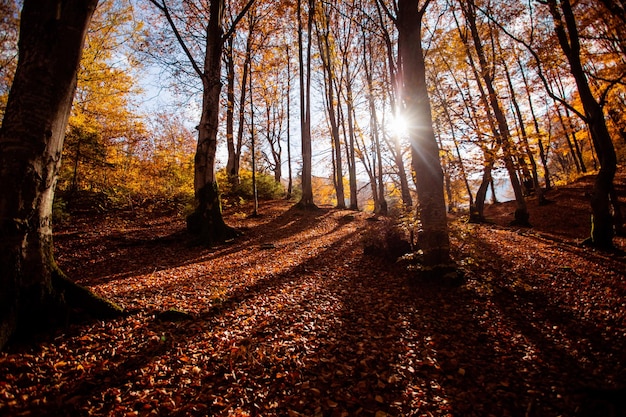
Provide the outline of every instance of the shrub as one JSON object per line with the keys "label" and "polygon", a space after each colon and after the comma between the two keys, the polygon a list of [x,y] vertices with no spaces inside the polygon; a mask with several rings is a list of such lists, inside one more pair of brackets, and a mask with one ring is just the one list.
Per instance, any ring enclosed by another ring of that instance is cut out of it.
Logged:
{"label": "shrub", "polygon": [[406,231],[402,228],[400,223],[395,219],[384,217],[386,218],[377,218],[378,221],[373,222],[363,236],[364,253],[369,256],[374,256],[379,257],[391,262],[395,262],[399,258],[410,252],[411,252],[411,245],[408,240]]}
{"label": "shrub", "polygon": [[[217,178],[222,196],[222,201],[224,205],[237,205],[253,198],[252,183],[252,172],[248,170],[240,170],[239,184],[234,186],[228,181],[228,176],[224,168],[217,173]],[[257,192],[258,198],[263,200],[278,199],[283,197],[285,193],[285,189],[281,183],[275,181],[272,175],[261,173],[256,173]]]}

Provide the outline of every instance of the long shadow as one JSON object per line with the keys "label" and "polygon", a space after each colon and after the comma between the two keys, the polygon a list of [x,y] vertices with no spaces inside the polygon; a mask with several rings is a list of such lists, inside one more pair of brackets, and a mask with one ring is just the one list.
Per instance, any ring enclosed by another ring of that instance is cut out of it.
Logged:
{"label": "long shadow", "polygon": [[[357,235],[359,231],[352,231],[333,242],[313,257],[281,273],[260,278],[254,285],[236,288],[219,306],[202,312],[191,321],[173,323],[160,321],[147,317],[141,327],[135,327],[132,334],[128,334],[126,348],[117,352],[117,357],[123,358],[119,362],[110,361],[110,357],[103,356],[91,365],[96,369],[93,373],[81,374],[76,379],[67,381],[63,387],[63,391],[55,394],[56,399],[46,404],[29,408],[36,415],[87,415],[94,404],[101,404],[104,408],[97,411],[99,415],[115,415],[116,396],[111,393],[117,390],[122,396],[145,389],[146,382],[139,379],[155,375],[145,375],[140,371],[157,360],[175,362],[174,358],[196,338],[207,336],[198,333],[199,323],[218,326],[222,320],[228,320],[237,308],[248,301],[280,293],[284,285],[298,283],[307,278],[307,271],[314,271],[323,267],[327,258],[342,248],[346,243]],[[220,410],[220,405],[211,405],[212,401],[202,396],[220,394],[222,389],[227,390],[232,389],[232,381],[226,378],[232,371],[233,361],[227,348],[221,356],[211,357],[199,365],[211,369],[212,380],[205,376],[203,385],[187,391],[195,393],[187,397],[180,397],[179,402],[192,401],[197,402],[201,400],[208,405],[205,411],[209,415]],[[281,329],[297,320],[299,316],[285,310],[283,315],[278,315],[265,321],[263,325],[256,330],[246,334],[247,339],[257,340],[256,344],[262,344],[262,338],[274,333],[274,329]],[[161,412],[171,415],[201,415],[182,410],[179,406],[178,411],[161,409]],[[163,340],[147,339],[145,335],[148,331],[152,334],[163,334]],[[310,305],[315,304],[315,299],[303,300]],[[147,404],[138,402],[137,408]],[[109,397],[102,397],[105,390]],[[266,378],[264,372],[260,377]]]}
{"label": "long shadow", "polygon": [[[86,260],[80,265],[69,265],[64,271],[79,283],[86,285],[94,285],[123,280],[132,276],[154,273],[160,271],[215,259],[240,251],[245,248],[263,241],[266,233],[270,232],[275,240],[297,234],[313,227],[323,217],[329,215],[331,211],[324,209],[308,212],[304,212],[291,208],[275,218],[247,230],[245,234],[233,242],[213,248],[189,245],[191,240],[184,230],[179,230],[169,235],[150,239],[135,239],[131,231],[127,234],[111,236],[103,235],[89,241],[90,253],[99,255],[99,260]],[[59,265],[64,269],[63,253],[59,257]]]}
{"label": "long shadow", "polygon": [[[167,335],[167,343],[132,344],[126,353],[129,357],[117,366],[94,373],[68,387],[64,399],[72,399],[70,413],[59,407],[51,409],[67,415],[80,415],[102,388],[95,381],[107,381],[107,387],[141,387],[141,370],[157,359],[172,362],[182,349],[199,350],[208,343],[223,345],[210,347],[218,352],[197,363],[204,371],[201,383],[183,392],[179,402],[206,406],[199,415],[223,415],[237,407],[251,415],[357,415],[374,416],[379,412],[395,415],[453,415],[472,416],[505,415],[525,417],[625,415],[619,403],[604,399],[613,392],[604,389],[605,383],[625,381],[626,337],[607,330],[613,323],[597,323],[591,318],[582,317],[534,287],[518,273],[488,281],[488,274],[507,274],[514,266],[500,258],[492,258],[493,265],[502,265],[505,270],[496,270],[485,262],[464,288],[444,289],[422,283],[409,286],[410,273],[364,256],[351,246],[359,231],[352,231],[321,249],[316,255],[277,274],[262,276],[250,285],[236,287],[219,305],[200,312],[194,320],[180,323],[164,323],[148,320],[144,328]],[[196,259],[218,258],[264,241],[263,227],[273,227],[276,240],[313,227],[324,211],[313,215],[285,213],[252,231],[245,241],[212,252],[199,252]],[[250,326],[243,326],[236,309],[261,302],[271,306],[272,315],[251,313]],[[229,340],[224,341],[209,334],[231,326]],[[482,240],[483,252],[497,256],[498,250]],[[191,409],[178,408],[169,415],[195,415]],[[191,257],[173,263],[181,266],[195,258]],[[555,271],[553,280],[569,271]]]}
{"label": "long shadow", "polygon": [[[554,281],[552,299],[541,291],[541,286],[522,275],[514,273],[506,279],[498,279],[499,284],[488,284],[491,294],[483,297],[486,303],[492,303],[501,314],[503,327],[509,327],[512,351],[507,355],[504,351],[497,356],[507,359],[501,365],[509,375],[503,393],[515,384],[527,394],[511,406],[520,411],[518,415],[539,416],[561,415],[582,416],[622,416],[626,411],[623,403],[610,398],[611,393],[623,389],[626,382],[626,338],[616,330],[608,331],[619,323],[597,322],[575,314],[570,306],[560,304],[559,293],[568,289],[559,289],[558,281],[564,279],[564,275],[572,272],[556,270],[549,279]],[[512,264],[498,258],[494,264],[503,265],[503,270],[494,272],[504,274],[514,269]],[[497,249],[482,241],[487,252],[495,254]],[[478,355],[480,350],[475,347],[469,354]],[[490,337],[486,335],[481,339],[486,342]]]}

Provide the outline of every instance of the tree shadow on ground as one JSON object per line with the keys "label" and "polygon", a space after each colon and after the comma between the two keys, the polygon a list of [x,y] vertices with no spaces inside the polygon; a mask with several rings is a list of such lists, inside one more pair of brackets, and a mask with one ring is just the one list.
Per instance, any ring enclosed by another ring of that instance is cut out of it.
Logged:
{"label": "tree shadow on ground", "polygon": [[[626,344],[622,323],[608,321],[563,303],[572,288],[556,284],[571,280],[573,271],[555,263],[544,270],[525,273],[502,254],[497,244],[478,237],[465,241],[467,251],[480,254],[466,271],[467,284],[458,288],[441,288],[434,283],[415,282],[410,271],[363,254],[359,229],[350,221],[336,220],[340,213],[325,211],[314,213],[287,213],[261,219],[243,241],[211,251],[204,249],[171,261],[172,267],[217,260],[230,255],[241,258],[261,254],[260,244],[275,243],[267,258],[286,256],[297,246],[315,245],[317,250],[279,271],[262,270],[250,281],[239,280],[218,302],[198,306],[194,319],[177,322],[158,321],[148,312],[110,322],[110,334],[98,329],[99,343],[81,342],[91,331],[83,327],[72,337],[59,337],[53,344],[76,344],[69,350],[90,360],[95,371],[76,374],[76,379],[65,385],[53,383],[50,376],[30,376],[28,383],[60,400],[51,410],[65,415],[84,415],[89,407],[98,406],[96,414],[115,415],[118,403],[139,413],[156,411],[163,415],[313,415],[334,416],[429,415],[550,417],[557,416],[625,415],[620,405],[601,396],[623,381]],[[286,242],[295,234],[307,234],[331,215],[336,216],[327,228],[297,242]],[[106,349],[114,331],[123,341],[115,354]],[[176,284],[189,285],[199,278],[194,274]],[[129,294],[139,290],[118,284]],[[333,235],[325,244],[321,237],[326,233]],[[34,411],[49,412],[42,406]],[[129,266],[122,272],[132,274]]]}
{"label": "tree shadow on ground", "polygon": [[84,239],[76,239],[75,232],[61,233],[55,237],[58,264],[67,275],[83,285],[93,285],[122,280],[131,276],[154,273],[162,270],[214,260],[264,242],[267,234],[271,230],[272,240],[277,240],[289,236],[296,235],[307,229],[312,227],[324,217],[330,214],[332,210],[322,209],[314,211],[302,211],[293,208],[277,215],[271,214],[266,216],[252,227],[246,229],[245,234],[231,242],[211,248],[190,245],[191,237],[186,234],[181,220],[171,219],[175,226],[156,230],[152,222],[140,226],[135,225],[114,233],[90,233],[85,235]]}
{"label": "tree shadow on ground", "polygon": [[[620,331],[619,317],[603,317],[564,302],[572,289],[563,283],[578,279],[570,268],[563,268],[555,264],[539,271],[518,271],[513,263],[497,255],[500,248],[488,242],[477,239],[472,244],[481,246],[481,252],[490,254],[489,259],[483,259],[482,272],[471,274],[469,284],[451,302],[458,310],[453,313],[443,310],[442,315],[457,318],[450,326],[461,326],[460,332],[450,333],[454,345],[463,347],[459,361],[472,364],[465,374],[473,382],[464,386],[457,383],[459,379],[450,379],[444,384],[452,390],[462,393],[479,386],[490,395],[491,401],[481,402],[479,415],[556,416],[560,415],[583,416],[623,416],[626,410],[623,400],[612,393],[623,393],[626,382],[626,338]],[[463,414],[475,409],[467,404],[454,407]],[[592,296],[585,291],[580,291],[583,296]]]}

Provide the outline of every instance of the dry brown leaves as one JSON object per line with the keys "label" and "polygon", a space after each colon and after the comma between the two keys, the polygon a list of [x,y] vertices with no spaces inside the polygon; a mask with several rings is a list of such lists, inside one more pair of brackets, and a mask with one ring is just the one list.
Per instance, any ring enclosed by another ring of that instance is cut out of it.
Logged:
{"label": "dry brown leaves", "polygon": [[[211,249],[188,246],[181,221],[174,216],[123,214],[108,217],[79,219],[56,235],[59,264],[75,279],[134,312],[119,320],[72,325],[50,336],[14,346],[0,356],[0,415],[92,415],[125,416],[167,415],[264,416],[529,416],[624,415],[624,407],[611,395],[626,384],[625,262],[621,256],[598,253],[577,247],[574,242],[534,230],[511,230],[502,227],[455,224],[452,232],[456,258],[464,271],[468,282],[457,289],[411,282],[411,274],[392,262],[363,256],[361,237],[369,227],[377,227],[366,214],[324,209],[314,212],[292,212],[286,202],[264,203],[259,219],[232,212],[227,221],[247,233],[234,243]],[[194,315],[190,320],[159,321],[157,314],[172,307]]]}

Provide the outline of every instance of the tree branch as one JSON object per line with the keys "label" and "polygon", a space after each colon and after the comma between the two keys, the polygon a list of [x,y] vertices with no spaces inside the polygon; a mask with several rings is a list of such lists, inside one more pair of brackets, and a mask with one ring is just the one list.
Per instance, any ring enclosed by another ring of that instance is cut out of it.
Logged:
{"label": "tree branch", "polygon": [[168,8],[165,3],[165,0],[162,0],[162,3],[155,0],[147,0],[159,9],[163,13],[172,29],[177,40],[180,45],[183,49],[185,54],[190,62],[196,73],[202,78],[204,74],[200,67],[195,60],[177,28]]}
{"label": "tree branch", "polygon": [[[532,56],[536,63],[537,70],[537,74],[542,82],[547,93],[551,98],[566,107],[584,121],[587,120],[586,116],[578,110],[563,98],[555,95],[542,69],[542,61],[538,54],[529,43],[516,36],[509,31],[492,16],[480,7],[476,7],[484,16],[495,24],[505,34],[515,41],[524,46]],[[543,2],[536,0],[543,4]]]}
{"label": "tree branch", "polygon": [[255,0],[249,0],[245,7],[242,10],[233,21],[228,31],[224,34],[222,38],[222,42],[223,42],[231,36],[232,36],[235,30],[237,25],[243,18],[253,4]]}

